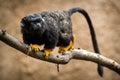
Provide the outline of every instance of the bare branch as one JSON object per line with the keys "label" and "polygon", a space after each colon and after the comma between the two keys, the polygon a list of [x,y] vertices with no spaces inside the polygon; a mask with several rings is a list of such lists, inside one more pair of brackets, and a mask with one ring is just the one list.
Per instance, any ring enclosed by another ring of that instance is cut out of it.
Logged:
{"label": "bare branch", "polygon": [[50,54],[48,59],[47,61],[44,57],[44,53],[40,51],[39,52],[35,52],[31,50],[31,48],[27,45],[21,42],[7,33],[6,31],[2,30],[0,30],[0,40],[7,44],[8,45],[22,52],[23,52],[23,53],[35,58],[46,61],[59,64],[66,64],[72,59],[77,59],[91,61],[106,67],[110,69],[115,71],[116,72],[120,75],[120,64],[113,60],[105,57],[101,55],[91,52],[81,49],[75,49],[68,51],[67,51],[63,54],[54,53]]}

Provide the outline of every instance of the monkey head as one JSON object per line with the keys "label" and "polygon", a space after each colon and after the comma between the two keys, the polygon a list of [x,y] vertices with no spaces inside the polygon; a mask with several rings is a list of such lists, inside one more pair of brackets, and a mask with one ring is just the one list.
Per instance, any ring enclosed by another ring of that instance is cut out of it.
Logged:
{"label": "monkey head", "polygon": [[31,32],[35,33],[38,33],[42,35],[46,29],[45,27],[47,26],[44,25],[44,21],[41,15],[39,14],[28,14],[28,15],[24,17],[21,21],[21,25],[20,25],[22,29],[23,34],[24,32],[29,33],[33,33]]}

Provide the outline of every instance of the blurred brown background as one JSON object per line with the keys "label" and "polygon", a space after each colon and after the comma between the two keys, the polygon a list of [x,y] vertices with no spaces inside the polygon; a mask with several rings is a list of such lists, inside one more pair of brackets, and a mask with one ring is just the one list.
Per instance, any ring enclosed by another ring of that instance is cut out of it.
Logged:
{"label": "blurred brown background", "polygon": [[[115,60],[116,61],[120,63],[120,0],[0,0],[0,29],[5,29],[9,33],[21,41],[22,41],[22,38],[20,30],[20,22],[21,18],[30,13],[34,13],[51,10],[67,10],[72,7],[78,6],[85,9],[89,14],[92,20],[96,33],[98,42],[102,55]],[[0,40],[0,80],[120,80],[120,76],[116,73],[106,68],[104,68],[104,76],[102,79],[97,73],[96,68],[96,64],[91,62],[80,60],[71,60],[69,64],[64,65],[60,65],[60,72],[58,73],[56,69],[56,65],[55,64],[46,62],[28,57],[20,52],[8,46],[2,42]],[[84,17],[80,14],[77,13],[72,16],[73,28],[74,33],[77,37],[77,39],[75,43],[75,48],[80,47],[87,50],[92,51],[93,51],[93,47],[92,47],[90,35],[87,23]]]}

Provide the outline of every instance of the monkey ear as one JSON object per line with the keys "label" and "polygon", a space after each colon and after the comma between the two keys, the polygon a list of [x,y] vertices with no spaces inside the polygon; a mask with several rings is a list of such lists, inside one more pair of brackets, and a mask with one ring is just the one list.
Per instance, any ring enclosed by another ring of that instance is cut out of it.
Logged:
{"label": "monkey ear", "polygon": [[20,26],[23,28],[25,25],[22,23],[20,23]]}

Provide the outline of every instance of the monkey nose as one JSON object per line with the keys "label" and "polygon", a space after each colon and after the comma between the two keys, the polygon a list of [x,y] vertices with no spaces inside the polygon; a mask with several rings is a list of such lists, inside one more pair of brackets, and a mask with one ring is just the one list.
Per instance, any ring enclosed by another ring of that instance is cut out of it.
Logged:
{"label": "monkey nose", "polygon": [[39,23],[37,23],[37,26],[40,28],[42,25]]}

